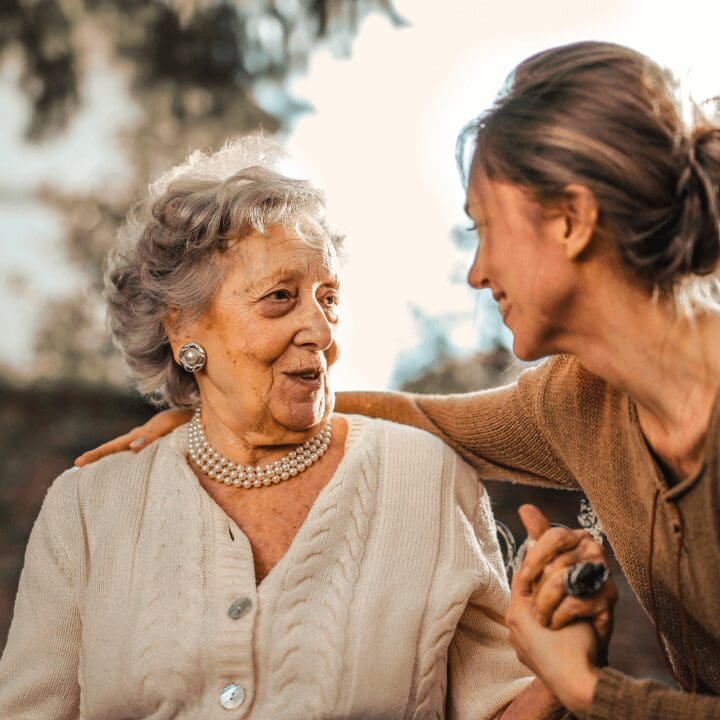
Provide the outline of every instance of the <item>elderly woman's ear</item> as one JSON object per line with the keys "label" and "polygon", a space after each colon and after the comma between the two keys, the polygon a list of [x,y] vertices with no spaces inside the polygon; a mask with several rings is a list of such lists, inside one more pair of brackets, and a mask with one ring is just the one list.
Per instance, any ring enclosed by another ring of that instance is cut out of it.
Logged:
{"label": "elderly woman's ear", "polygon": [[177,359],[177,350],[183,343],[180,339],[181,324],[180,321],[180,310],[177,308],[170,308],[167,313],[163,323],[166,334],[173,350],[173,354]]}
{"label": "elderly woman's ear", "polygon": [[180,311],[174,307],[169,312],[165,322],[165,330],[171,346],[174,360],[188,373],[194,374],[204,368],[207,360],[207,354],[203,345],[198,342],[196,337],[188,337],[194,334],[187,325],[180,320]]}
{"label": "elderly woman's ear", "polygon": [[164,326],[167,337],[172,349],[175,361],[179,363],[179,353],[182,347],[189,342],[197,342],[197,338],[190,337],[191,333],[187,322],[183,319],[182,314],[179,308],[170,308],[164,321]]}

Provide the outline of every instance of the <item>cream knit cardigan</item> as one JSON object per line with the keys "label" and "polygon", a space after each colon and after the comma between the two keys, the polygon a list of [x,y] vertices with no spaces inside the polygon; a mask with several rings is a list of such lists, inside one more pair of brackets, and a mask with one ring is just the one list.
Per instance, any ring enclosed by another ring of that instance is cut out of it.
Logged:
{"label": "cream knit cardigan", "polygon": [[[187,425],[136,455],[124,453],[64,474],[50,488],[29,542],[7,646],[0,664],[0,718],[8,720],[176,718],[206,720],[254,720],[483,718],[493,718],[530,680],[507,643],[506,630],[492,616],[504,614],[509,595],[488,498],[472,470],[441,441],[417,429],[350,415],[345,455],[332,479],[321,492],[285,556],[256,588],[251,549],[243,532],[204,492],[185,459]],[[220,692],[233,683],[246,693],[241,706],[229,711],[220,704]]]}

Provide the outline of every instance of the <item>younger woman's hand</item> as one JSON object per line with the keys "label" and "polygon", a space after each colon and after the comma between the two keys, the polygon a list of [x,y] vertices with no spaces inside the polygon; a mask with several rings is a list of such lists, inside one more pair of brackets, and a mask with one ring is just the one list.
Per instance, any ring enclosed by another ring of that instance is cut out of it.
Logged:
{"label": "younger woman's hand", "polygon": [[76,466],[83,466],[96,461],[107,455],[127,450],[138,452],[155,440],[167,434],[179,426],[189,421],[192,413],[186,410],[168,409],[157,414],[144,424],[134,428],[127,433],[82,454],[74,462]]}

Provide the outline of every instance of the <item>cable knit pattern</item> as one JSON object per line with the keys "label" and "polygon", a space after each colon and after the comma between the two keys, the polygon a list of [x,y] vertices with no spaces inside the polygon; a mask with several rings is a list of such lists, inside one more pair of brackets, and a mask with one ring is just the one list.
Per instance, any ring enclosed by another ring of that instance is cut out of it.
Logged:
{"label": "cable knit pattern", "polygon": [[[445,717],[470,720],[494,717],[529,681],[508,644],[505,628],[493,619],[504,612],[509,595],[505,578],[493,570],[499,557],[486,495],[469,467],[436,438],[412,428],[351,416],[343,460],[316,500],[289,549],[258,587],[255,583],[252,552],[246,535],[201,488],[185,459],[186,426],[137,454],[124,453],[59,477],[49,492],[31,536],[8,643],[0,664],[0,717],[16,720],[136,720],[333,720],[338,719],[428,720]],[[243,689],[245,699],[231,711],[221,705],[220,695],[229,684]],[[239,615],[228,611],[240,599],[245,610]]]}
{"label": "cable knit pattern", "polygon": [[446,687],[447,672],[446,668],[448,647],[466,603],[461,599],[452,604],[447,613],[442,619],[431,624],[432,632],[426,643],[421,644],[418,654],[419,664],[418,673],[417,704],[412,715],[413,720],[418,720],[429,717],[439,717],[440,709],[444,704]]}
{"label": "cable knit pattern", "polygon": [[[583,489],[599,517],[616,556],[638,598],[651,616],[654,603],[659,630],[666,642],[676,675],[689,687],[693,664],[697,666],[699,694],[693,697],[656,683],[638,682],[617,672],[602,671],[591,714],[592,720],[707,720],[720,718],[720,624],[720,576],[713,561],[720,553],[720,392],[717,397],[708,428],[703,469],[694,477],[670,484],[654,459],[641,432],[633,400],[590,373],[571,356],[556,356],[540,366],[523,372],[517,382],[504,388],[461,395],[435,396],[383,393],[349,393],[337,395],[338,410],[363,413],[421,427],[440,436],[477,469],[482,478],[499,478],[540,485]],[[658,496],[653,558],[653,588],[649,574],[651,518],[656,491]],[[681,601],[677,583],[681,583],[687,630],[681,619]],[[682,542],[680,572],[676,571],[676,556]],[[482,551],[486,558],[492,552],[484,545]]]}
{"label": "cable knit pattern", "polygon": [[[276,713],[293,706],[293,687],[300,683],[310,688],[314,707],[302,709],[313,717],[322,715],[323,709],[335,706],[345,647],[345,634],[352,600],[376,502],[378,474],[370,459],[376,452],[376,446],[357,448],[358,464],[354,468],[355,478],[347,478],[345,465],[340,467],[331,482],[325,507],[320,514],[308,517],[303,530],[302,549],[293,565],[288,570],[283,583],[286,591],[282,594],[277,613],[282,622],[277,622],[272,665],[275,681],[272,693],[276,701]],[[323,587],[313,582],[313,578],[322,570],[331,547],[333,562],[328,569],[334,580]],[[358,428],[351,428],[348,444],[352,447]],[[320,612],[308,612],[309,602],[319,608]]]}
{"label": "cable knit pattern", "polygon": [[[196,638],[187,625],[186,607],[203,607],[202,549],[200,538],[187,532],[187,528],[198,527],[198,504],[190,488],[181,483],[175,483],[163,500],[167,508],[159,519],[159,525],[145,529],[155,540],[148,562],[149,576],[145,587],[148,593],[143,606],[143,621],[137,640],[138,669],[142,676],[141,693],[149,693],[150,684],[158,695],[165,694],[168,681],[173,684],[173,694],[187,698],[199,689],[195,684],[195,669],[200,659],[195,646]],[[171,674],[157,672],[163,665],[163,656],[170,658]],[[174,603],[167,603],[166,590],[171,585],[177,594]],[[177,632],[176,628],[183,628],[183,632]]]}

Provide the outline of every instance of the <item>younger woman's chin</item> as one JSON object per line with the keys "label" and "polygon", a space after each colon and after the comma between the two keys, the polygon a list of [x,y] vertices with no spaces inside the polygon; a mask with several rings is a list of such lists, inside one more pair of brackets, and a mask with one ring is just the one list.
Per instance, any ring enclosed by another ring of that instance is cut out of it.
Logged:
{"label": "younger woman's chin", "polygon": [[541,343],[531,341],[514,333],[512,346],[513,354],[520,360],[526,362],[532,362],[540,359],[546,357],[549,353],[543,348]]}

